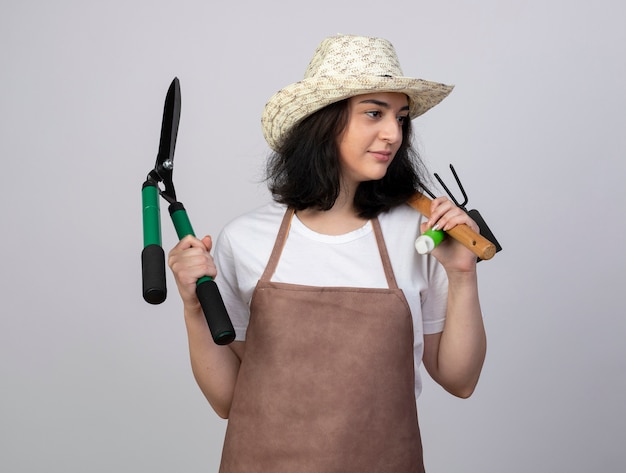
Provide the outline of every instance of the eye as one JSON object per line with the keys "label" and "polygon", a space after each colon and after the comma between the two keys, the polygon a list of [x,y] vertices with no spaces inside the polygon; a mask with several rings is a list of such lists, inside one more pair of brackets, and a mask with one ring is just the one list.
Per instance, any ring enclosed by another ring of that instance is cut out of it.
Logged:
{"label": "eye", "polygon": [[371,117],[372,118],[379,118],[382,116],[382,112],[378,110],[373,110],[365,112],[365,114]]}
{"label": "eye", "polygon": [[402,115],[404,116],[398,116],[397,119],[400,125],[404,125],[409,119],[410,118],[406,115]]}

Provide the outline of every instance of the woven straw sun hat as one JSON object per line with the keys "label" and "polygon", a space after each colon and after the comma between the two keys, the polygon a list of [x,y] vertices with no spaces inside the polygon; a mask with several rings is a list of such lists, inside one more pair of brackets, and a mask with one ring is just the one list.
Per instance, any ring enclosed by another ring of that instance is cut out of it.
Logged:
{"label": "woven straw sun hat", "polygon": [[406,94],[409,99],[409,115],[412,119],[422,114],[440,102],[451,92],[453,87],[448,85],[404,76],[393,45],[385,39],[350,35],[336,35],[323,40],[317,48],[302,80],[281,89],[267,102],[262,117],[262,127],[264,136],[271,149],[277,150],[287,133],[300,121],[315,112],[328,105],[353,96],[377,92],[397,92]]}

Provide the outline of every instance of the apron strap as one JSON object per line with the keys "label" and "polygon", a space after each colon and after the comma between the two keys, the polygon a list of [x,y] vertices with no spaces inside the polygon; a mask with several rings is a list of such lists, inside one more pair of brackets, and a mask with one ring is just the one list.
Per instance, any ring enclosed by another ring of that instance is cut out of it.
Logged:
{"label": "apron strap", "polygon": [[279,230],[270,258],[260,279],[260,281],[269,282],[273,275],[277,266],[283,248],[286,241],[286,237],[289,231],[292,218],[296,210],[289,207],[286,211],[281,223]]}
{"label": "apron strap", "polygon": [[[288,208],[282,220],[276,240],[268,262],[262,275],[259,281],[269,282],[275,271],[288,235],[292,219],[295,213],[294,208]],[[371,220],[375,237],[381,258],[387,282],[390,289],[398,289],[398,287],[382,232],[380,224],[376,217]]]}
{"label": "apron strap", "polygon": [[390,259],[384,239],[379,221],[377,217],[374,217],[371,221],[382,262],[386,278],[390,289],[398,289],[398,287],[393,270]]}

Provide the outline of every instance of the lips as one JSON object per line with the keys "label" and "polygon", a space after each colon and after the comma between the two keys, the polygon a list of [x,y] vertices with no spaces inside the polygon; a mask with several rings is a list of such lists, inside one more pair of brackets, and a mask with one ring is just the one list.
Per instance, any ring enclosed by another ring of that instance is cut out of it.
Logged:
{"label": "lips", "polygon": [[370,152],[375,159],[382,162],[389,162],[392,156],[392,153],[388,151],[370,151]]}

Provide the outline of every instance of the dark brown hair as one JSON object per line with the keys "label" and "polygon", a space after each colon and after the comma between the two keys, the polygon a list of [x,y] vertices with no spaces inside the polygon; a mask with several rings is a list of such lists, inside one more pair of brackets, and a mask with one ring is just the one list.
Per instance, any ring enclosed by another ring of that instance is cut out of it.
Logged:
{"label": "dark brown hair", "polygon": [[[333,206],[339,194],[341,174],[338,156],[338,138],[346,127],[349,118],[348,99],[327,106],[306,118],[292,128],[277,151],[272,153],[267,161],[266,174],[269,189],[275,201],[285,204],[299,211],[308,208],[328,210]],[[403,141],[384,177],[380,180],[366,181],[359,184],[354,199],[354,204],[360,217],[371,218],[407,201],[424,182],[424,173],[423,166],[416,152],[411,145],[412,139],[411,120],[405,120],[403,126]]]}

